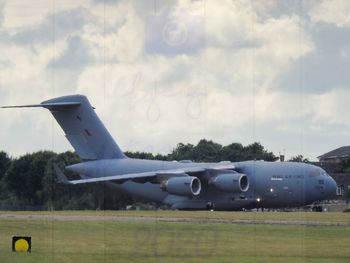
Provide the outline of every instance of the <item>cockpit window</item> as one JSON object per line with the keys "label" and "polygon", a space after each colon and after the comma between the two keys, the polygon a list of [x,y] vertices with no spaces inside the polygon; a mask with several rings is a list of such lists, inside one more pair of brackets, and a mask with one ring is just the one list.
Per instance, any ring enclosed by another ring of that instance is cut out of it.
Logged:
{"label": "cockpit window", "polygon": [[323,169],[321,172],[321,175],[327,177],[328,175]]}
{"label": "cockpit window", "polygon": [[316,176],[328,177],[329,175],[322,169],[314,169],[309,173],[309,177],[318,177]]}
{"label": "cockpit window", "polygon": [[321,175],[321,170],[319,169],[315,169],[311,171],[309,175],[311,177],[316,177]]}

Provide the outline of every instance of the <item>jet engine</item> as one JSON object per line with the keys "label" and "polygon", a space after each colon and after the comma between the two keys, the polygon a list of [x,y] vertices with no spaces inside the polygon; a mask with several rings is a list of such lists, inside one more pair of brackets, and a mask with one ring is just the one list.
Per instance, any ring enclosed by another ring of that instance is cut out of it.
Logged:
{"label": "jet engine", "polygon": [[248,177],[244,174],[236,173],[221,173],[223,174],[219,174],[210,181],[210,184],[214,185],[215,187],[221,191],[231,193],[242,192],[246,192],[249,188],[249,181]]}
{"label": "jet engine", "polygon": [[201,188],[201,184],[200,180],[196,177],[190,176],[186,176],[182,177],[173,177],[161,183],[161,190],[166,191],[171,194],[185,196],[195,196],[200,194]]}

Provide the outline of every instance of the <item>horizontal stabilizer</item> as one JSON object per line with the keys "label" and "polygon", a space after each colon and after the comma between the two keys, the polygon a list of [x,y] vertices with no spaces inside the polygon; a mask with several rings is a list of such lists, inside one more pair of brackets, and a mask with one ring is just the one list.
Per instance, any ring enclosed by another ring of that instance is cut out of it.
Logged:
{"label": "horizontal stabilizer", "polygon": [[53,165],[55,173],[58,179],[58,183],[68,184],[72,184],[71,183],[67,178],[62,171],[55,162]]}
{"label": "horizontal stabilizer", "polygon": [[45,103],[39,104],[27,105],[9,106],[3,106],[0,108],[30,108],[41,107],[51,109],[49,108],[62,107],[69,107],[78,106],[82,103],[78,102],[61,102],[57,103]]}

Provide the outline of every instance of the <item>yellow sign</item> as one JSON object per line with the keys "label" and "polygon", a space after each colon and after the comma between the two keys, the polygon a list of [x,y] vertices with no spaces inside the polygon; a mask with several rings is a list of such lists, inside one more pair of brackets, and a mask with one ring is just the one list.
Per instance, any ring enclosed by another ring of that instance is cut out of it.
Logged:
{"label": "yellow sign", "polygon": [[12,239],[12,250],[15,252],[30,252],[31,250],[31,237],[15,236]]}

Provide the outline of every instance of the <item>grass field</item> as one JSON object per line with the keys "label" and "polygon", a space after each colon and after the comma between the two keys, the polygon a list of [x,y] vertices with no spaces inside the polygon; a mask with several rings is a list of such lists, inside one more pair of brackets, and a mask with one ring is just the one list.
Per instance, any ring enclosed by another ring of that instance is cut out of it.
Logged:
{"label": "grass field", "polygon": [[[174,223],[154,221],[150,222],[85,221],[57,221],[48,219],[42,220],[0,219],[0,263],[33,262],[149,262],[283,262],[350,262],[350,226],[334,226],[330,227],[293,225],[270,225],[256,224],[252,225],[230,224]],[[332,221],[343,222],[350,222],[350,214],[346,213],[251,213],[195,212],[119,212],[71,211],[73,212],[37,213],[29,213],[35,215],[39,214],[81,216],[118,216],[198,218],[213,218],[235,220],[302,220],[324,222]],[[33,244],[32,253],[11,253],[11,237],[16,234],[31,235]],[[13,214],[28,214],[28,212],[10,213]],[[0,214],[9,214],[4,211]]]}

